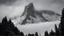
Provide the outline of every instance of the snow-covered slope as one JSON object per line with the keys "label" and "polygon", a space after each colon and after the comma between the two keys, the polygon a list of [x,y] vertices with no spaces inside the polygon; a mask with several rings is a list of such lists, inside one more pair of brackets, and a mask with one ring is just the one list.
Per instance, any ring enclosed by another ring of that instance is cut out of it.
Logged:
{"label": "snow-covered slope", "polygon": [[21,24],[34,23],[45,22],[49,21],[53,21],[60,20],[60,18],[61,16],[53,11],[48,10],[44,10],[38,11],[34,8],[33,3],[30,3],[30,4],[26,6],[24,11],[22,15],[21,16],[16,18],[17,19],[13,19],[13,22],[17,24],[20,23]]}

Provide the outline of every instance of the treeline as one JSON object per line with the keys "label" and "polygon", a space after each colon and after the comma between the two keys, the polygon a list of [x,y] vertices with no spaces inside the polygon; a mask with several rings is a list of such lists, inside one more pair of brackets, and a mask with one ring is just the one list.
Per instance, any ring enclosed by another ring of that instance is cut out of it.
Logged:
{"label": "treeline", "polygon": [[14,25],[11,20],[11,18],[8,22],[7,17],[5,17],[1,20],[3,21],[0,23],[0,36],[38,36],[38,33],[36,31],[35,34],[30,34],[30,33],[26,35],[24,35],[24,33],[19,31],[17,27],[15,26]]}
{"label": "treeline", "polygon": [[7,22],[7,17],[4,17],[2,20],[1,24],[0,22],[0,36],[9,36],[18,35],[22,35],[20,36],[24,35],[23,32],[20,32],[17,27],[15,27],[10,18],[9,22],[8,20]]}
{"label": "treeline", "polygon": [[64,9],[63,7],[62,14],[61,21],[58,28],[56,24],[55,27],[55,33],[52,29],[51,32],[47,33],[49,32],[47,31],[46,30],[44,36],[64,36]]}

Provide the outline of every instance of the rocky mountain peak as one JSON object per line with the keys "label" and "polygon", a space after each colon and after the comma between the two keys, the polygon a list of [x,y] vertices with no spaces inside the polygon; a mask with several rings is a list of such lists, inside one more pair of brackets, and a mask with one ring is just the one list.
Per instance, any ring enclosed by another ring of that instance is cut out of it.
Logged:
{"label": "rocky mountain peak", "polygon": [[34,7],[33,3],[29,3],[26,7],[28,9],[33,9]]}
{"label": "rocky mountain peak", "polygon": [[26,16],[31,15],[33,15],[35,10],[33,3],[28,4],[26,7],[25,5],[25,9],[22,15],[22,16],[26,14],[28,15]]}

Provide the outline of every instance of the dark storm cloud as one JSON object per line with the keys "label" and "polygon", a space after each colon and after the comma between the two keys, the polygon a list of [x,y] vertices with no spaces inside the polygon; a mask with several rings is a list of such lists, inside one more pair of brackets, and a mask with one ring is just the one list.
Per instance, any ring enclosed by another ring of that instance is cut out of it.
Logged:
{"label": "dark storm cloud", "polygon": [[17,1],[18,0],[0,0],[0,6],[2,4],[6,5],[10,5]]}

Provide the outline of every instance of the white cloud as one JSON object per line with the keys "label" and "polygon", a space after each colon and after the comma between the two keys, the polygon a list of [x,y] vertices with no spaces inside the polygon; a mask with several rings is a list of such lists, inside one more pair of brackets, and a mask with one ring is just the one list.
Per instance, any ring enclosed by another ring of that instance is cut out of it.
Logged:
{"label": "white cloud", "polygon": [[44,33],[46,31],[50,32],[52,28],[54,32],[55,30],[54,31],[55,27],[54,29],[55,24],[59,25],[60,21],[50,21],[52,22],[47,22],[41,23],[43,22],[31,24],[22,25],[16,24],[16,25],[20,31],[24,32],[25,34],[38,32],[40,34]]}

